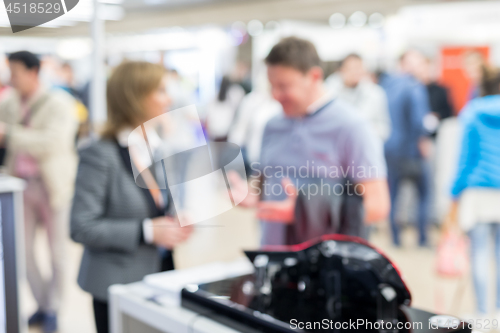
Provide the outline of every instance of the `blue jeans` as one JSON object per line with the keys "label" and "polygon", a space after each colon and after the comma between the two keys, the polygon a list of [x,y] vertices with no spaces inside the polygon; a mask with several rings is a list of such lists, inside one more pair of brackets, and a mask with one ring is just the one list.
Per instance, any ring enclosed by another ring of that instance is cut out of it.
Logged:
{"label": "blue jeans", "polygon": [[477,307],[477,311],[482,314],[488,314],[488,308],[487,303],[488,301],[488,282],[490,274],[490,259],[491,249],[490,247],[492,235],[494,240],[494,246],[496,277],[496,308],[500,310],[500,223],[478,223],[468,234],[470,238],[471,252],[471,267],[476,297]]}

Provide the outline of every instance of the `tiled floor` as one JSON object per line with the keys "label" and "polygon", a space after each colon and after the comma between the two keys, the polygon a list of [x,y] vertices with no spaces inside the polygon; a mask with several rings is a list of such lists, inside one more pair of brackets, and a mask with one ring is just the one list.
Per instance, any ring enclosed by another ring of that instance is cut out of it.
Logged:
{"label": "tiled floor", "polygon": [[[413,305],[427,310],[459,315],[471,313],[473,309],[473,296],[471,283],[469,278],[460,281],[438,278],[434,272],[434,251],[430,249],[419,249],[416,245],[416,235],[410,227],[403,233],[403,248],[394,249],[390,244],[389,234],[387,225],[381,225],[378,230],[372,236],[372,242],[383,250],[400,268],[413,295]],[[194,235],[190,241],[176,250],[176,260],[178,267],[186,267],[217,260],[232,260],[242,255],[241,249],[254,248],[258,246],[258,227],[253,218],[253,212],[237,208],[222,215],[216,220],[198,226]],[[67,290],[60,316],[60,332],[67,333],[90,333],[94,332],[91,304],[91,298],[76,285],[76,277],[82,251],[79,245],[71,243],[69,254]],[[24,286],[25,293],[23,298],[25,313],[30,313],[36,308],[28,288]],[[41,262],[47,262],[48,258],[42,237],[38,237],[37,247]],[[432,237],[435,244],[438,234],[434,229]],[[29,332],[38,332],[36,329]]]}

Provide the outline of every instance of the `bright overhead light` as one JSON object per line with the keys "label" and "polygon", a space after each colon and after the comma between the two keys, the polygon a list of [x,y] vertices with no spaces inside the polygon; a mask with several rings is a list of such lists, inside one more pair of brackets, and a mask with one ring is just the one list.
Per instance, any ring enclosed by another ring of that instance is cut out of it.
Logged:
{"label": "bright overhead light", "polygon": [[56,50],[57,55],[63,59],[69,60],[82,58],[89,55],[92,50],[92,44],[90,39],[84,38],[78,38],[73,39],[67,39],[59,41],[57,45]]}
{"label": "bright overhead light", "polygon": [[336,13],[332,15],[331,15],[329,19],[329,23],[332,28],[335,29],[340,29],[344,27],[346,22],[346,19],[344,15],[340,13]]}
{"label": "bright overhead light", "polygon": [[247,29],[247,27],[245,23],[241,21],[237,21],[233,23],[231,27],[233,30],[237,30],[243,33],[246,33]]}
{"label": "bright overhead light", "polygon": [[367,16],[364,12],[360,11],[355,11],[349,18],[349,23],[354,27],[361,27],[365,25],[367,20]]}
{"label": "bright overhead light", "polygon": [[257,36],[261,34],[263,32],[264,28],[263,24],[261,21],[257,20],[251,20],[247,25],[247,29],[249,34],[252,36]]}
{"label": "bright overhead light", "polygon": [[380,13],[375,13],[371,14],[368,20],[370,27],[375,28],[380,28],[384,25],[385,19],[385,17]]}
{"label": "bright overhead light", "polygon": [[266,23],[265,28],[267,30],[272,30],[270,31],[277,30],[280,28],[280,23],[276,21],[270,21]]}

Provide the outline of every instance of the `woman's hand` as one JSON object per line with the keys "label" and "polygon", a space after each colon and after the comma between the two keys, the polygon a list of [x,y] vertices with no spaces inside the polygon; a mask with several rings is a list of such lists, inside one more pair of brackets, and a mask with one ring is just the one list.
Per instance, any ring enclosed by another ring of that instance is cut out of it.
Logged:
{"label": "woman's hand", "polygon": [[163,217],[165,216],[152,219],[153,225],[153,243],[158,246],[164,247],[168,249],[171,249],[187,240],[190,236],[194,229],[192,225],[190,225],[183,227],[180,226],[178,219],[170,217]]}
{"label": "woman's hand", "polygon": [[441,228],[442,232],[442,236],[450,232],[459,228],[458,223],[458,203],[457,201],[453,201],[451,205],[448,213],[446,216]]}

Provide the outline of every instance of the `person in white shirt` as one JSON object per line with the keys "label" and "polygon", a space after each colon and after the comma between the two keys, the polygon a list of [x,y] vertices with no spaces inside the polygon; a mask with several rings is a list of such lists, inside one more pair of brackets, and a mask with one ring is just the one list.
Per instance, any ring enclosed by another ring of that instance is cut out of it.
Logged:
{"label": "person in white shirt", "polygon": [[239,85],[234,83],[226,76],[224,76],[220,85],[220,90],[216,99],[207,106],[207,131],[210,139],[217,142],[225,142],[230,131],[238,108],[245,95],[244,89]]}
{"label": "person in white shirt", "polygon": [[391,131],[391,123],[388,108],[386,94],[382,88],[370,80],[362,59],[358,54],[349,54],[342,62],[339,72],[329,76],[325,82],[326,88],[333,92],[336,97],[354,106],[371,124],[375,132],[384,142],[389,138]]}
{"label": "person in white shirt", "polygon": [[242,100],[238,114],[229,133],[228,141],[237,144],[243,148],[245,152],[245,157],[249,164],[260,161],[260,154],[264,130],[268,121],[275,116],[283,112],[280,103],[274,100],[269,92],[264,90],[258,90],[250,93]]}

